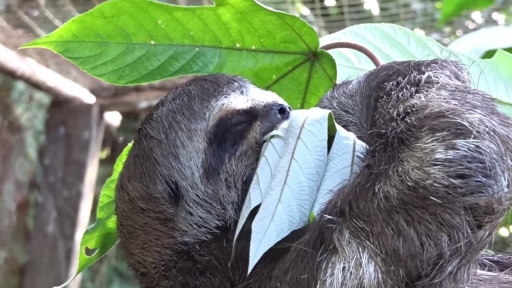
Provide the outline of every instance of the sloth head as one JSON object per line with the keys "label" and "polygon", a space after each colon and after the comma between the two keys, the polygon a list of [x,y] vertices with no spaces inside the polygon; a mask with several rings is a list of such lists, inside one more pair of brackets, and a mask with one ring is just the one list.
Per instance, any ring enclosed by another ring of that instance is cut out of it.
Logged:
{"label": "sloth head", "polygon": [[[147,267],[147,263],[137,263],[138,259],[155,260],[160,259],[159,251],[166,251],[166,246],[181,245],[207,239],[224,227],[231,229],[236,225],[239,211],[257,165],[263,143],[263,137],[289,118],[291,109],[287,103],[274,93],[259,89],[240,77],[224,75],[208,75],[194,78],[162,99],[151,113],[147,115],[136,134],[133,145],[117,184],[116,191],[116,211],[118,218],[118,229],[121,245],[133,267],[139,265]],[[122,241],[129,237],[131,241]]]}

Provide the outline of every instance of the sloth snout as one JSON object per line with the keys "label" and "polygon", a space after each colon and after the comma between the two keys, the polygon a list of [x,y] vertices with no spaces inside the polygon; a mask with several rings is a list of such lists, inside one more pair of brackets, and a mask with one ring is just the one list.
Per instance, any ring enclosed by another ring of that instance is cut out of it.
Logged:
{"label": "sloth snout", "polygon": [[271,117],[272,117],[279,122],[285,121],[289,119],[290,118],[291,108],[289,105],[281,103],[274,103],[270,104],[270,111]]}
{"label": "sloth snout", "polygon": [[279,127],[282,123],[287,121],[290,117],[291,111],[291,107],[286,103],[276,101],[266,104],[260,115],[261,122],[262,126],[261,131],[260,130],[262,139],[266,135]]}

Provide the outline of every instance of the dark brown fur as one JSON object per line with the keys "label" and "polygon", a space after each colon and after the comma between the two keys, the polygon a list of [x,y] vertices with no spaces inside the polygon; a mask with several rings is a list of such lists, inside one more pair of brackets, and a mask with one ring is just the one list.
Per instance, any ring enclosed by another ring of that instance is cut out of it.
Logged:
{"label": "dark brown fur", "polygon": [[[512,287],[512,278],[504,272],[512,261],[504,257],[493,258],[482,254],[510,204],[512,165],[512,121],[498,110],[487,94],[471,88],[466,70],[455,62],[443,60],[397,62],[386,64],[354,80],[339,84],[321,100],[319,106],[333,111],[337,122],[369,145],[359,173],[329,201],[318,220],[294,233],[282,241],[293,245],[283,248],[275,248],[266,253],[252,273],[246,276],[250,222],[245,226],[234,263],[228,268],[234,230],[240,209],[257,164],[263,135],[276,125],[261,117],[264,105],[256,101],[250,105],[253,116],[242,116],[247,125],[234,124],[239,117],[231,102],[238,103],[240,95],[251,99],[261,94],[242,78],[223,75],[198,77],[162,100],[141,126],[117,186],[116,206],[120,244],[142,288],[199,287],[203,288],[226,287],[327,287]],[[236,136],[232,142],[212,141],[216,135]]]}

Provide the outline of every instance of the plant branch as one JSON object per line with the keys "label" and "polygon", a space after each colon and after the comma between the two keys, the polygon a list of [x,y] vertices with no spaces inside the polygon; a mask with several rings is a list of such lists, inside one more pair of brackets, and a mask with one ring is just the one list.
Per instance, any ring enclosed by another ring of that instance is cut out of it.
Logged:
{"label": "plant branch", "polygon": [[362,53],[370,59],[375,66],[375,67],[379,67],[381,65],[379,60],[378,59],[371,51],[364,47],[358,44],[347,42],[337,42],[333,43],[330,43],[319,48],[327,51],[328,50],[335,49],[346,48],[358,51]]}
{"label": "plant branch", "polygon": [[0,71],[14,78],[22,80],[34,87],[40,90],[48,93],[56,97],[69,100],[78,100],[85,103],[92,104],[96,102],[96,97],[85,88],[73,81],[41,65],[31,58],[23,56],[12,50],[0,44]]}
{"label": "plant branch", "polygon": [[45,15],[55,26],[60,27],[62,24],[47,8],[45,5],[45,0],[38,0],[38,3],[41,10]]}
{"label": "plant branch", "polygon": [[20,19],[32,29],[35,33],[41,37],[46,35],[47,33],[39,28],[36,23],[35,23],[20,10],[18,8],[14,8],[16,13]]}

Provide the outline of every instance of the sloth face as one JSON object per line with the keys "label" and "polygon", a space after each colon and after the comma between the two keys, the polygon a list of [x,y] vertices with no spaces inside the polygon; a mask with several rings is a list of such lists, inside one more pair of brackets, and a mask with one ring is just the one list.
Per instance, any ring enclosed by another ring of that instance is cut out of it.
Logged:
{"label": "sloth face", "polygon": [[[145,200],[150,197],[157,197],[152,202],[162,201],[175,206],[180,211],[193,211],[207,214],[210,220],[207,226],[230,225],[237,219],[237,214],[256,168],[265,136],[289,118],[291,109],[287,103],[274,93],[258,89],[246,80],[239,77],[218,74],[197,77],[167,95],[144,120],[135,138],[133,146],[122,173],[124,181],[118,190],[122,193],[131,193],[144,194]],[[195,224],[175,223],[179,227],[200,231],[202,227],[195,227]],[[133,192],[134,187],[139,187],[144,191]],[[215,193],[216,197],[204,196],[208,193]],[[118,201],[134,201],[120,197]],[[124,187],[132,191],[123,192]]]}
{"label": "sloth face", "polygon": [[280,124],[289,119],[291,110],[290,106],[274,93],[259,89],[239,78],[231,78],[232,83],[238,85],[234,90],[232,86],[226,86],[224,92],[216,94],[211,101],[207,119],[206,134],[205,156],[203,164],[204,174],[209,180],[217,177],[220,169],[235,170],[243,167],[248,169],[253,167],[256,163],[262,148],[264,136],[277,128]]}

